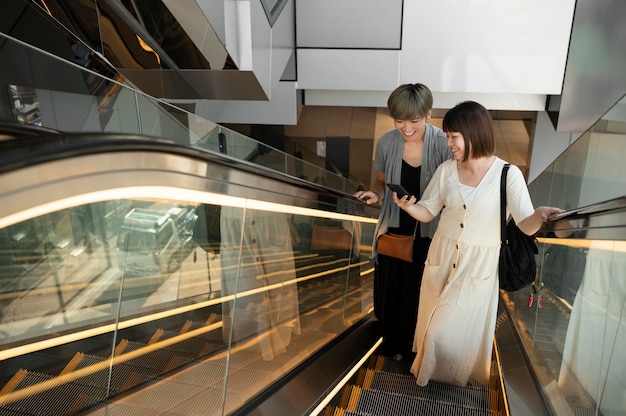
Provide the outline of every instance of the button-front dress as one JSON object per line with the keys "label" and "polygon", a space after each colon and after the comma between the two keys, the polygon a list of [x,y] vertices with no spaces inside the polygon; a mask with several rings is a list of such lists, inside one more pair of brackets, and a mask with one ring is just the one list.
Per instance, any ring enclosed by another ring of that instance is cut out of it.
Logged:
{"label": "button-front dress", "polygon": [[[411,368],[420,386],[425,386],[429,380],[465,386],[470,378],[484,384],[488,383],[498,301],[498,261],[500,246],[500,175],[505,161],[497,157],[480,182],[467,197],[463,197],[459,180],[456,160],[450,160],[440,165],[419,203],[435,215],[441,211],[441,218],[427,257],[420,294],[418,315],[413,347],[416,357]],[[517,223],[533,214],[534,210],[524,178],[518,167],[511,166],[507,178],[507,210]]]}

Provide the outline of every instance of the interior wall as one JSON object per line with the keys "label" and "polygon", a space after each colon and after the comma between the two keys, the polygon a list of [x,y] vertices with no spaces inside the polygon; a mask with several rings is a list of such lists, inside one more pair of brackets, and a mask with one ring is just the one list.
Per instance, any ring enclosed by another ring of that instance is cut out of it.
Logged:
{"label": "interior wall", "polygon": [[[350,141],[350,175],[367,188],[371,188],[375,180],[376,172],[372,169],[375,156],[376,143],[383,134],[395,128],[394,123],[386,107],[347,107],[325,106],[303,106],[299,108],[298,125],[285,126],[284,131],[285,137],[305,149],[311,154],[317,154],[317,143],[325,141],[327,137],[348,137]],[[518,166],[527,178],[528,177],[531,146],[531,137],[535,122],[535,112],[493,112],[497,156]],[[431,124],[440,128],[445,111],[436,111],[431,120]],[[320,165],[323,166],[323,160],[320,156]]]}
{"label": "interior wall", "polygon": [[401,37],[402,27],[399,23],[402,19],[403,0],[387,0],[383,2],[376,0],[318,0],[314,1],[302,0],[296,0],[297,38],[299,47],[310,48],[357,49],[361,48],[372,49],[399,49],[401,45]]}
{"label": "interior wall", "polygon": [[313,153],[317,153],[317,143],[326,141],[327,137],[344,137],[349,139],[350,144],[348,157],[350,169],[350,176],[367,187],[370,183],[371,177],[373,148],[376,135],[377,108],[364,107],[307,106],[300,108],[297,125],[285,126],[284,131],[285,137]]}
{"label": "interior wall", "polygon": [[555,0],[547,2],[540,0],[514,0],[504,1],[494,0],[472,1],[443,0],[434,2],[404,1],[402,58],[399,82],[413,82],[417,79],[426,84],[434,91],[503,94],[560,94],[566,61],[575,0]]}
{"label": "interior wall", "polygon": [[623,21],[626,14],[626,3],[622,0],[577,0],[576,5],[576,18],[573,25],[571,40],[558,117],[557,131],[583,132],[591,126],[626,93],[626,26]]}
{"label": "interior wall", "polygon": [[531,182],[540,174],[566,149],[573,143],[578,134],[573,137],[572,133],[565,132],[563,133],[556,132],[547,112],[538,112],[530,160],[531,161],[529,169],[528,181]]}
{"label": "interior wall", "polygon": [[589,146],[581,188],[579,206],[582,206],[626,195],[626,171],[623,166],[626,155],[626,141],[623,133],[608,133],[591,131]]}
{"label": "interior wall", "polygon": [[[557,0],[546,3],[540,0],[528,0],[465,2],[446,0],[435,2],[403,1],[402,22],[396,22],[392,29],[384,20],[367,27],[367,38],[382,36],[387,31],[402,27],[402,39],[400,48],[379,48],[372,46],[361,48],[350,48],[348,40],[350,34],[342,29],[351,27],[350,20],[334,32],[323,23],[337,18],[333,7],[309,7],[306,14],[301,11],[301,5],[308,2],[296,0],[296,25],[306,18],[309,30],[304,37],[299,30],[297,39],[298,55],[298,88],[305,90],[305,105],[351,105],[384,106],[386,98],[393,88],[402,83],[422,82],[429,86],[435,95],[437,108],[450,108],[461,100],[473,97],[494,110],[517,110],[540,111],[545,109],[545,94],[560,94],[565,67],[575,0]],[[370,15],[377,13],[382,6],[356,0],[343,1],[361,14]],[[326,40],[325,30],[333,34],[332,42],[314,41],[316,35]]]}

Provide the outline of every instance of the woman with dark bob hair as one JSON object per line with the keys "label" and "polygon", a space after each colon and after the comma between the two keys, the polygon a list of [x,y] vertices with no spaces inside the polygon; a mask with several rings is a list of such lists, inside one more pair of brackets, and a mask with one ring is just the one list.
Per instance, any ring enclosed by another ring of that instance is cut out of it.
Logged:
{"label": "woman with dark bob hair", "polygon": [[[413,347],[416,356],[411,369],[421,387],[431,380],[465,387],[470,378],[484,384],[488,383],[498,303],[498,263],[500,247],[500,181],[502,169],[507,162],[495,156],[495,140],[491,116],[485,107],[473,101],[459,103],[445,114],[442,126],[453,158],[440,165],[419,201],[414,198],[393,196],[395,203],[417,220],[426,223],[440,214],[440,221],[429,249],[421,286],[418,315]],[[526,235],[534,235],[551,214],[563,211],[559,208],[541,207],[534,209],[523,174],[517,166],[511,165],[507,177],[507,212]]]}

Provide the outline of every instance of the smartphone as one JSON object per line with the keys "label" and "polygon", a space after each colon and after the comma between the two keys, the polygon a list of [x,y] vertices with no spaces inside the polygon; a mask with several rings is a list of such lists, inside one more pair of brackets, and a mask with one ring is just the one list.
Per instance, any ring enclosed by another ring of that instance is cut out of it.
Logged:
{"label": "smartphone", "polygon": [[397,184],[387,183],[387,187],[391,190],[397,193],[398,198],[401,198],[406,195],[412,195],[401,185]]}

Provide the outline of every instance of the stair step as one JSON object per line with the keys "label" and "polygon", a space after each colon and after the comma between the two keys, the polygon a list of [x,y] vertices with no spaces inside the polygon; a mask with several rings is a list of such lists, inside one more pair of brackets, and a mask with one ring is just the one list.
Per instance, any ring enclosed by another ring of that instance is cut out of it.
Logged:
{"label": "stair step", "polygon": [[76,410],[98,403],[106,399],[106,390],[100,387],[89,386],[75,382],[63,383],[56,382],[54,376],[35,372],[27,372],[18,385],[13,394],[24,397],[13,400],[12,394],[3,398],[3,403],[0,409],[0,415],[62,415],[75,414]]}
{"label": "stair step", "polygon": [[497,407],[498,392],[471,379],[467,387],[455,386],[431,381],[424,387],[417,385],[415,378],[410,372],[411,360],[398,361],[378,355],[373,355],[344,388],[341,394],[335,397],[326,411],[325,415],[377,416],[415,414],[470,415],[498,415]]}
{"label": "stair step", "polygon": [[343,408],[337,403],[331,404],[336,409],[342,409],[343,413],[339,411],[330,414],[339,414],[361,416],[377,416],[420,415],[458,415],[492,416],[496,414],[487,407],[477,408],[468,405],[464,402],[458,400],[436,401],[425,397],[421,397],[394,392],[384,391],[373,389],[361,389],[357,386],[349,386],[354,389],[348,402]]}
{"label": "stair step", "polygon": [[[91,386],[95,388],[99,386],[107,386],[110,379],[110,389],[113,394],[120,393],[133,388],[141,384],[157,379],[160,376],[152,369],[148,369],[140,367],[127,363],[119,363],[111,368],[107,367],[95,372],[86,374],[84,377],[79,378],[76,382],[84,385]],[[76,370],[100,365],[104,362],[108,362],[109,358],[91,355],[86,354]]]}
{"label": "stair step", "polygon": [[456,404],[463,403],[463,406],[470,408],[488,408],[489,406],[491,393],[486,386],[478,385],[470,387],[462,387],[439,383],[431,381],[424,387],[418,386],[413,375],[402,375],[380,372],[375,372],[370,389],[374,390],[392,392],[408,396],[417,397],[436,402],[446,404]]}

